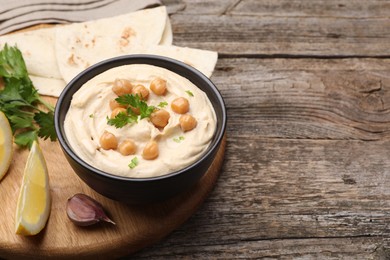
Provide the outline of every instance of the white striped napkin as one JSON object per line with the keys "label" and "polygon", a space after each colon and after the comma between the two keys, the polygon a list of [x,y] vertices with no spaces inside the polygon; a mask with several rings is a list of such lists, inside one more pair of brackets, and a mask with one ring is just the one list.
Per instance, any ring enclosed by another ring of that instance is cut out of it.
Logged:
{"label": "white striped napkin", "polygon": [[2,0],[0,7],[0,35],[5,34],[20,29],[34,25],[45,23],[58,23],[79,22],[114,16],[149,7],[157,6],[162,3],[158,0],[61,0],[26,0],[22,1],[8,0]]}

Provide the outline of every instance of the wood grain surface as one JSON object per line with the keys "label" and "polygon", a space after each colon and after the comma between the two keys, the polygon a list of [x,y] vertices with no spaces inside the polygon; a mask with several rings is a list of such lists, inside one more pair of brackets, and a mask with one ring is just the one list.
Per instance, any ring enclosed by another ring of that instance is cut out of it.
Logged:
{"label": "wood grain surface", "polygon": [[[40,141],[41,147],[48,166],[50,189],[52,200],[50,217],[44,230],[36,236],[28,237],[20,236],[15,234],[14,221],[18,196],[26,160],[28,155],[28,149],[19,149],[14,145],[15,150],[11,166],[7,174],[0,183],[0,197],[2,201],[0,212],[2,223],[0,227],[0,256],[9,259],[29,258],[33,259],[50,257],[57,259],[77,258],[90,259],[103,259],[119,257],[139,250],[160,240],[186,221],[198,208],[213,188],[218,178],[224,155],[226,140],[225,136],[215,159],[204,177],[193,187],[188,191],[164,202],[147,205],[129,205],[111,200],[95,192],[79,179],[66,160],[58,142]],[[66,214],[66,203],[68,198],[79,192],[87,194],[99,201],[116,224],[101,223],[88,227],[78,227],[69,220]]]}
{"label": "wood grain surface", "polygon": [[222,172],[215,189],[200,209],[191,219],[161,242],[125,259],[351,259],[390,259],[390,18],[390,2],[379,0],[364,1],[352,0],[262,0],[192,1],[164,0],[170,9],[175,44],[219,51],[219,61],[212,79],[221,91],[226,103],[228,114],[227,133],[229,137]]}
{"label": "wood grain surface", "polygon": [[174,44],[184,46],[204,48],[217,51],[223,55],[244,55],[253,57],[259,55],[274,55],[278,56],[285,55],[305,57],[330,56],[380,56],[390,57],[389,42],[389,16],[390,2],[381,0],[362,1],[336,0],[327,1],[319,0],[306,1],[302,0],[264,0],[260,1],[252,0],[229,0],[227,1],[162,1],[176,6],[179,11],[172,16],[172,22],[174,37]]}
{"label": "wood grain surface", "polygon": [[197,212],[183,225],[158,243],[124,259],[369,259],[390,259],[390,36],[390,2],[386,0],[361,1],[357,0],[217,0],[163,0],[171,14],[174,44],[218,51],[219,57],[216,70],[211,79],[221,91],[226,103],[228,115],[226,154],[220,177],[215,188]]}

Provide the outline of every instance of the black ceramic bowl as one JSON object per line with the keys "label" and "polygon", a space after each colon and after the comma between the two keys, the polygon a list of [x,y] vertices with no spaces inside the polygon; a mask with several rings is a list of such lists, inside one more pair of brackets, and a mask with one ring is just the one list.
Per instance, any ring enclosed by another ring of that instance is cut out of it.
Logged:
{"label": "black ceramic bowl", "polygon": [[[159,56],[149,55],[129,55],[110,59],[99,63],[87,69],[74,78],[66,87],[60,96],[55,109],[55,127],[58,138],[63,151],[72,168],[81,179],[94,190],[103,195],[112,199],[134,204],[156,202],[173,196],[188,189],[198,181],[207,171],[215,157],[220,145],[225,132],[227,118],[224,102],[219,92],[212,82],[205,76],[195,69],[181,62],[171,59]],[[83,161],[72,149],[67,139],[64,129],[64,121],[72,99],[73,94],[86,82],[97,75],[109,69],[128,64],[147,64],[156,66],[167,69],[180,75],[186,78],[206,93],[214,108],[217,118],[217,129],[210,145],[204,154],[194,163],[185,168],[162,176],[146,178],[134,178],[117,176],[100,170]]]}

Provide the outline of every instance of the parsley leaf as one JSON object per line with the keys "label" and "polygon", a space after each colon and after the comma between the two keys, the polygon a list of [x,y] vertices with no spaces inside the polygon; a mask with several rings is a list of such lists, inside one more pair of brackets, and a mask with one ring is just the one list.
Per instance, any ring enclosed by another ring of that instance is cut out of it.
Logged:
{"label": "parsley leaf", "polygon": [[14,78],[19,79],[24,78],[27,73],[27,69],[21,53],[16,47],[10,47],[6,43],[2,51],[0,53],[0,73],[3,77],[10,78]]}
{"label": "parsley leaf", "polygon": [[118,104],[122,105],[127,106],[127,113],[119,113],[115,118],[111,119],[107,119],[109,125],[113,125],[119,129],[127,124],[134,123],[138,123],[138,116],[129,108],[139,109],[140,115],[140,120],[149,117],[156,108],[153,106],[148,106],[146,102],[142,100],[138,94],[135,95],[131,94],[125,94],[115,99]]}
{"label": "parsley leaf", "polygon": [[23,115],[19,115],[16,113],[9,116],[8,119],[14,130],[24,128],[34,128],[33,120],[34,116],[34,114],[22,116]]}
{"label": "parsley leaf", "polygon": [[121,128],[128,124],[135,123],[137,122],[138,118],[138,117],[131,109],[127,109],[127,113],[121,112],[117,114],[114,118],[108,118],[107,116],[107,122],[108,124],[116,127],[117,128]]}
{"label": "parsley leaf", "polygon": [[137,157],[134,157],[131,161],[129,165],[128,164],[129,168],[133,169],[138,165],[138,161],[139,162]]}
{"label": "parsley leaf", "polygon": [[153,106],[149,106],[145,103],[147,102],[142,102],[139,107],[140,109],[140,115],[141,119],[149,117],[153,112],[155,109],[155,107]]}
{"label": "parsley leaf", "polygon": [[185,137],[184,136],[180,136],[176,138],[173,138],[173,142],[174,141],[177,143],[179,143],[185,139]]}
{"label": "parsley leaf", "polygon": [[135,108],[139,108],[141,102],[142,102],[146,103],[143,101],[142,100],[138,94],[124,94],[126,95],[122,95],[115,99],[120,105],[131,106]]}
{"label": "parsley leaf", "polygon": [[[20,146],[27,146],[31,147],[33,141],[40,137],[45,139],[49,138],[54,142],[57,137],[54,128],[54,114],[53,116],[54,107],[42,99],[39,95],[28,75],[27,69],[22,55],[20,51],[17,47],[9,47],[6,43],[4,47],[0,52],[0,75],[4,83],[4,88],[0,90],[0,110],[5,114],[9,121],[15,137],[14,142]],[[47,112],[41,109],[45,109]]]}
{"label": "parsley leaf", "polygon": [[40,127],[38,131],[38,136],[44,139],[45,141],[48,137],[52,141],[56,141],[56,134],[54,124],[53,125],[54,119],[54,115],[51,111],[46,113],[41,111],[35,114],[34,119],[39,126]]}
{"label": "parsley leaf", "polygon": [[186,90],[188,91],[184,91],[190,96],[193,97],[194,95],[190,90]]}
{"label": "parsley leaf", "polygon": [[158,105],[158,107],[163,108],[167,106],[168,104],[168,102],[164,101],[162,103],[161,101]]}
{"label": "parsley leaf", "polygon": [[38,138],[36,130],[30,130],[28,131],[22,132],[15,135],[14,142],[18,145],[23,147],[27,147],[25,146],[31,147],[35,139],[36,140]]}

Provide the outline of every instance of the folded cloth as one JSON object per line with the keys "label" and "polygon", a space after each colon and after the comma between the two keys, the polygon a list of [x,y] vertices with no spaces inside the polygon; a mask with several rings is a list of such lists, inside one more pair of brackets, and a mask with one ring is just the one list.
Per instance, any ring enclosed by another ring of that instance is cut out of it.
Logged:
{"label": "folded cloth", "polygon": [[8,0],[3,0],[0,6],[0,35],[31,26],[44,23],[60,23],[79,22],[114,16],[149,7],[161,5],[160,0],[26,0],[22,1]]}

